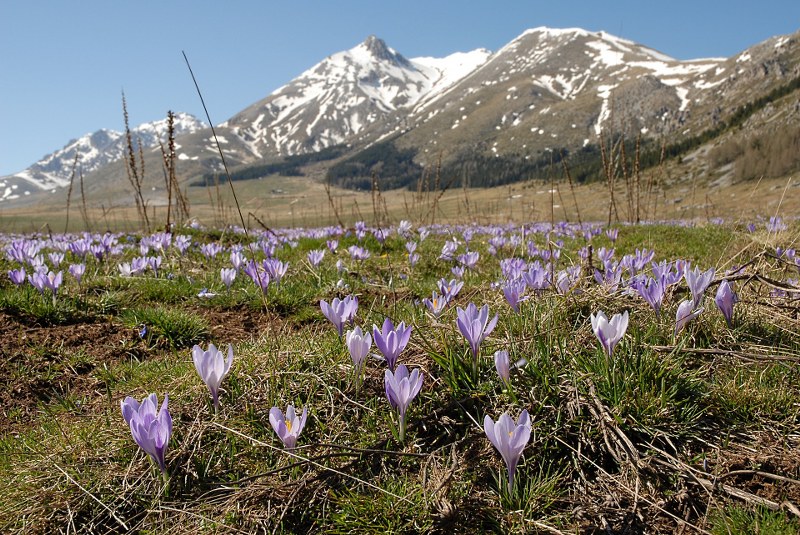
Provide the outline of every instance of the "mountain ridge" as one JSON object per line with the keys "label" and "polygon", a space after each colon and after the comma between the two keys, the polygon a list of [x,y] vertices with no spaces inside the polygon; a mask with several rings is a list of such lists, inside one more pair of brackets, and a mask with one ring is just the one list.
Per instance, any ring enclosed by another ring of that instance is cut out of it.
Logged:
{"label": "mountain ridge", "polygon": [[[605,135],[682,142],[725,123],[742,105],[760,98],[800,75],[800,46],[798,34],[772,37],[729,58],[676,60],[650,47],[601,31],[539,27],[527,30],[493,53],[483,49],[455,53],[443,58],[406,58],[373,34],[349,50],[334,53],[217,126],[217,133],[230,167],[242,167],[340,146],[355,154],[378,143],[393,143],[396,154],[414,154],[415,165],[431,168],[443,160],[449,170],[467,175],[472,161],[498,159],[545,161],[550,153],[573,154],[601,145]],[[182,181],[221,170],[218,152],[208,129],[192,130],[178,136],[179,173]],[[123,165],[117,159],[86,172],[88,182],[123,185]],[[768,128],[768,116],[744,125],[752,136],[797,118],[798,112],[781,104],[778,121]],[[381,175],[380,161],[360,166],[365,177]],[[150,169],[158,166],[159,151],[146,151]],[[0,193],[9,191],[6,177],[0,180]],[[526,171],[521,168],[508,179],[520,179]],[[48,189],[61,185],[49,176]]]}

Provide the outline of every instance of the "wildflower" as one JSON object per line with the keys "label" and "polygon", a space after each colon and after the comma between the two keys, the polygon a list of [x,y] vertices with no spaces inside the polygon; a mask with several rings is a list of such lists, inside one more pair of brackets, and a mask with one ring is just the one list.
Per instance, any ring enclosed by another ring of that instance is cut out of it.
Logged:
{"label": "wildflower", "polygon": [[738,297],[734,292],[727,280],[723,280],[719,286],[715,298],[715,303],[722,313],[729,328],[732,326],[733,308],[734,304],[738,301]]}
{"label": "wildflower", "polygon": [[36,272],[28,276],[29,281],[39,292],[43,294],[45,289],[51,290],[54,301],[58,289],[63,281],[63,276],[61,270],[55,275],[51,270],[47,273],[41,272]]}
{"label": "wildflower", "polygon": [[221,268],[220,271],[221,280],[228,290],[229,290],[236,277],[237,273],[237,268]]}
{"label": "wildflower", "polygon": [[458,247],[458,241],[446,241],[442,248],[441,255],[440,253],[439,259],[447,261],[450,261],[454,259],[453,255],[456,251]]}
{"label": "wildflower", "polygon": [[389,369],[385,371],[384,377],[386,395],[392,407],[398,412],[399,420],[399,441],[403,443],[406,424],[406,412],[411,402],[417,395],[421,389],[423,382],[423,374],[416,368],[409,374],[407,367],[402,364],[397,367],[396,372]]}
{"label": "wildflower", "polygon": [[473,303],[469,303],[466,309],[457,308],[457,325],[461,333],[469,344],[473,355],[475,372],[477,369],[477,362],[479,347],[486,336],[492,332],[496,325],[498,318],[497,314],[489,321],[489,313],[488,304],[479,309]]}
{"label": "wildflower", "polygon": [[497,350],[494,355],[494,360],[496,369],[499,376],[505,385],[509,385],[510,381],[510,365],[509,354],[507,350]]}
{"label": "wildflower", "polygon": [[518,279],[511,281],[507,281],[502,287],[505,298],[515,313],[519,313],[519,304],[527,298],[524,296],[526,285],[524,281],[520,279]]}
{"label": "wildflower", "polygon": [[284,262],[271,258],[264,261],[263,264],[265,270],[269,275],[271,280],[275,282],[275,284],[279,284],[281,280],[288,270],[289,264],[288,262]]}
{"label": "wildflower", "polygon": [[240,251],[232,251],[230,254],[230,261],[235,271],[239,271],[243,265],[245,265],[247,261],[245,255]]}
{"label": "wildflower", "polygon": [[57,269],[64,260],[64,253],[54,252],[50,252],[52,253],[48,253],[48,257],[53,266],[54,269]]}
{"label": "wildflower", "polygon": [[198,345],[193,346],[192,351],[193,362],[198,373],[206,384],[212,396],[215,412],[218,411],[219,404],[218,400],[219,388],[221,383],[230,370],[233,359],[233,347],[228,343],[227,359],[212,343],[208,345],[208,350],[205,351]]}
{"label": "wildflower", "polygon": [[368,333],[364,333],[360,327],[356,326],[353,330],[349,330],[346,334],[346,344],[355,368],[356,375],[360,374],[361,369],[372,345],[372,336]]}
{"label": "wildflower", "polygon": [[478,262],[480,256],[477,251],[471,251],[458,256],[457,261],[462,265],[464,269],[474,269]]}
{"label": "wildflower", "polygon": [[201,247],[201,252],[206,258],[211,259],[215,258],[223,249],[221,245],[215,242],[204,244]]}
{"label": "wildflower", "polygon": [[452,279],[449,281],[443,278],[438,281],[438,285],[441,295],[445,298],[446,302],[452,301],[457,295],[463,287],[464,283],[463,281]]}
{"label": "wildflower", "polygon": [[308,252],[307,257],[308,262],[310,263],[312,267],[317,268],[320,264],[324,258],[325,254],[325,250],[313,250]]}
{"label": "wildflower", "polygon": [[131,277],[133,274],[130,263],[125,262],[119,264],[118,267],[119,272],[122,277]]}
{"label": "wildflower", "polygon": [[121,403],[121,409],[123,417],[128,424],[135,442],[144,450],[159,467],[162,473],[166,477],[165,451],[172,432],[172,419],[168,409],[168,395],[165,395],[161,408],[156,413],[157,401],[156,393],[152,393],[144,399],[141,403],[130,396],[125,398]]}
{"label": "wildflower", "polygon": [[373,324],[373,338],[376,346],[383,355],[390,370],[395,371],[398,356],[405,348],[410,338],[412,327],[410,326],[406,327],[405,323],[401,322],[395,327],[390,318],[386,318],[380,330]]}
{"label": "wildflower", "polygon": [[356,313],[358,305],[358,301],[357,297],[351,295],[344,298],[345,299],[334,298],[330,304],[324,300],[320,300],[320,307],[325,317],[331,321],[337,329],[338,334],[341,339],[342,336],[344,323],[353,319]]}
{"label": "wildflower", "polygon": [[24,268],[20,267],[19,269],[8,270],[8,276],[12,283],[18,286],[24,283],[26,279],[26,273]]}
{"label": "wildflower", "polygon": [[665,292],[665,288],[660,279],[648,278],[646,280],[642,280],[634,287],[640,295],[654,310],[657,316],[660,316],[660,310]]}
{"label": "wildflower", "polygon": [[401,220],[398,226],[397,230],[398,234],[406,238],[410,235],[413,227],[411,222],[406,220]]}
{"label": "wildflower", "polygon": [[675,337],[682,330],[689,321],[697,317],[705,309],[702,307],[695,309],[695,305],[693,301],[689,299],[680,303],[677,309],[675,331],[674,330]]}
{"label": "wildflower", "polygon": [[297,440],[305,425],[307,417],[307,407],[303,408],[301,416],[297,417],[294,406],[290,403],[287,407],[285,415],[278,407],[273,407],[270,411],[269,419],[274,430],[283,443],[286,448],[291,449],[295,448]]}
{"label": "wildflower", "polygon": [[184,235],[179,235],[175,237],[174,244],[177,249],[183,256],[191,245],[192,241],[190,236]]}
{"label": "wildflower", "polygon": [[688,263],[684,269],[684,276],[693,297],[693,308],[697,308],[702,302],[703,295],[705,291],[711,283],[714,277],[715,271],[713,267],[703,273],[696,267],[690,271]]}
{"label": "wildflower", "polygon": [[217,294],[208,290],[207,288],[202,288],[200,292],[197,295],[197,297],[202,298],[211,298],[216,296]]}
{"label": "wildflower", "polygon": [[621,314],[615,314],[609,321],[603,311],[598,311],[597,315],[591,313],[590,317],[593,331],[600,342],[608,357],[611,358],[614,349],[617,344],[623,337],[628,326],[629,318],[627,310]]}
{"label": "wildflower", "polygon": [[538,261],[530,265],[529,270],[523,274],[523,278],[528,286],[533,290],[539,292],[550,286],[549,275],[548,269],[546,267],[542,267]]}
{"label": "wildflower", "polygon": [[434,291],[431,299],[423,298],[422,301],[430,312],[437,318],[439,317],[441,313],[444,309],[447,304],[447,299],[443,296],[439,296],[436,291]]}
{"label": "wildflower", "polygon": [[68,270],[70,274],[74,277],[79,285],[80,285],[82,277],[85,273],[86,269],[86,265],[82,263],[78,264],[73,264],[69,266]]}
{"label": "wildflower", "polygon": [[153,270],[155,276],[158,277],[158,271],[162,263],[162,256],[155,256],[146,258],[147,266]]}
{"label": "wildflower", "polygon": [[355,260],[360,262],[370,258],[371,254],[368,250],[360,246],[354,245],[348,247],[348,252],[352,260]]}
{"label": "wildflower", "polygon": [[530,438],[531,432],[531,424],[527,410],[523,410],[516,423],[508,414],[503,413],[495,423],[489,415],[484,416],[484,430],[489,440],[500,453],[506,465],[508,474],[508,491],[512,492],[516,468],[522,453]]}

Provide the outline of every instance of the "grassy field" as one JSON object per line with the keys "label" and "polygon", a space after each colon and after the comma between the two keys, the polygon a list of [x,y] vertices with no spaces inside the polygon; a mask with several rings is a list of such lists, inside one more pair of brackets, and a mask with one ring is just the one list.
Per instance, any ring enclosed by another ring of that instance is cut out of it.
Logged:
{"label": "grassy field", "polygon": [[[277,230],[285,221],[285,199],[294,194],[287,184],[275,199],[249,197],[246,188],[237,190],[246,212],[258,213],[270,232],[180,228],[171,235],[45,235],[22,242],[2,238],[0,325],[4,339],[0,367],[0,532],[341,533],[797,533],[800,529],[800,345],[796,222],[768,221],[741,214],[724,224],[578,225],[576,213],[554,214],[554,224],[508,224],[527,215],[499,218],[504,197],[466,202],[459,191],[440,198],[442,211],[458,217],[457,205],[482,224],[374,228],[371,196],[357,196],[365,224],[340,228]],[[374,343],[359,380],[345,340],[321,311],[320,302],[353,295],[358,299],[357,312],[343,329],[381,327],[386,317],[413,330],[397,361],[424,376],[421,390],[408,406],[406,435],[400,439],[398,416],[386,396],[386,365]],[[127,396],[140,400],[152,393],[168,397],[172,426],[165,453],[166,477],[135,441],[119,407]],[[524,408],[530,416],[530,431],[510,490],[504,460],[484,433],[484,419],[507,414],[516,421]],[[192,361],[192,346],[233,348],[233,365],[221,384],[218,412]],[[288,264],[288,271],[263,292],[241,268],[229,289],[222,283],[220,269],[232,268],[231,251],[262,261],[268,255]],[[471,302],[499,318],[474,355],[455,320]],[[270,422],[270,409],[290,404],[309,413],[295,449],[285,448]],[[676,333],[678,304],[694,298],[681,261],[713,274],[694,308],[703,311]],[[591,323],[600,310],[610,317],[627,311],[629,323],[612,353],[604,351]],[[6,273],[23,266],[30,275],[38,258],[51,270],[64,272],[56,292],[24,282],[17,286]],[[642,277],[655,277],[663,260],[671,273],[658,315],[636,290]],[[458,274],[464,285],[436,317],[421,301]],[[714,302],[722,280],[729,280],[738,296],[730,326]],[[515,313],[502,287],[522,279],[524,296]],[[492,355],[506,349],[512,365],[508,382],[499,377]],[[580,190],[582,220],[603,220],[591,211],[591,193]],[[317,221],[329,219],[327,194],[316,192]],[[551,193],[513,189],[541,201],[552,211]],[[140,273],[125,277],[118,265],[150,265]],[[81,262],[87,267],[80,283],[66,269]],[[387,203],[388,214],[404,213],[400,196]],[[407,198],[408,214],[433,206]],[[326,251],[318,268],[307,257],[313,250]],[[81,255],[80,238],[99,247]],[[311,226],[311,207],[305,220],[298,214],[294,224]],[[536,271],[544,273],[544,285],[533,286]],[[447,241],[455,251],[443,256]]]}
{"label": "grassy field", "polygon": [[[315,227],[334,224],[353,225],[357,220],[384,226],[405,219],[422,224],[443,223],[460,224],[523,223],[531,221],[553,221],[619,223],[641,221],[691,220],[706,222],[719,218],[732,222],[746,223],[760,216],[793,217],[800,209],[799,180],[795,177],[720,185],[682,181],[663,184],[653,178],[629,190],[621,179],[615,186],[614,203],[607,185],[603,183],[570,186],[567,181],[546,182],[531,181],[500,187],[480,189],[448,189],[438,194],[423,191],[395,190],[384,192],[359,192],[332,187],[328,193],[323,183],[308,177],[271,176],[258,180],[240,181],[233,184],[247,227]],[[86,218],[81,214],[82,204],[76,193],[67,212],[66,191],[36,195],[21,205],[0,205],[0,228],[7,232],[122,231],[144,230],[129,190],[89,196],[86,203]],[[229,224],[242,224],[229,184],[223,182],[219,188],[191,187],[187,189],[191,217],[206,225],[219,227]],[[166,194],[159,188],[144,192],[153,229],[163,226],[166,219]]]}

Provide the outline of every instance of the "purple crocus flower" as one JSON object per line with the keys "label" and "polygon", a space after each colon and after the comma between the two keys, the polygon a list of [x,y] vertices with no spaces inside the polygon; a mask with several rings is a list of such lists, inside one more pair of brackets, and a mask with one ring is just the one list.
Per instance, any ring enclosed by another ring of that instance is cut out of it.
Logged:
{"label": "purple crocus flower", "polygon": [[598,311],[597,315],[591,313],[590,317],[593,331],[600,342],[608,358],[611,358],[614,349],[617,344],[623,337],[628,326],[629,318],[627,310],[621,314],[615,314],[609,321],[603,311]]}
{"label": "purple crocus flower", "polygon": [[230,260],[231,264],[236,271],[241,270],[242,266],[246,264],[247,261],[245,255],[240,251],[232,251],[230,254]]}
{"label": "purple crocus flower", "polygon": [[29,275],[29,280],[34,287],[41,293],[43,293],[45,289],[51,290],[54,300],[59,287],[63,281],[63,276],[61,271],[54,274],[51,270],[47,273],[41,272],[37,272],[30,276]]}
{"label": "purple crocus flower", "polygon": [[397,230],[398,234],[404,237],[404,238],[408,238],[411,233],[413,227],[411,222],[407,220],[401,220],[398,226]]}
{"label": "purple crocus flower", "polygon": [[665,293],[665,288],[659,279],[649,278],[640,282],[635,287],[640,295],[654,310],[657,316],[660,316],[660,311]]}
{"label": "purple crocus flower", "polygon": [[458,241],[446,241],[442,248],[441,253],[438,259],[449,261],[453,260],[453,256],[458,248]]}
{"label": "purple crocus flower", "polygon": [[79,285],[80,285],[82,277],[85,273],[86,269],[86,265],[82,263],[78,264],[73,264],[69,266],[68,270],[70,274],[74,277]]}
{"label": "purple crocus flower", "polygon": [[685,300],[679,304],[676,315],[676,323],[674,333],[675,337],[685,327],[687,323],[698,316],[704,311],[704,307],[696,308],[693,300],[689,299],[690,300]]}
{"label": "purple crocus flower", "polygon": [[297,440],[305,425],[307,417],[307,407],[303,408],[302,414],[298,417],[293,404],[288,404],[285,415],[278,407],[274,407],[270,410],[269,419],[274,430],[283,443],[286,448],[291,449],[295,448]]}
{"label": "purple crocus flower", "polygon": [[508,350],[497,350],[494,355],[494,360],[496,369],[499,376],[505,385],[510,385],[510,360]]}
{"label": "purple crocus flower", "polygon": [[531,423],[527,410],[522,410],[516,424],[508,414],[503,413],[495,423],[489,415],[484,416],[484,430],[489,440],[500,453],[506,465],[508,474],[508,490],[510,494],[513,490],[516,468],[522,453],[530,438],[531,432]]}
{"label": "purple crocus flower", "polygon": [[437,292],[433,291],[432,298],[423,298],[422,301],[429,311],[433,314],[435,318],[438,318],[446,306],[448,301],[444,296],[439,296]]}
{"label": "purple crocus flower", "polygon": [[204,351],[198,344],[192,347],[192,357],[196,370],[207,386],[212,396],[215,413],[218,411],[219,403],[218,399],[219,389],[221,383],[230,370],[233,359],[233,347],[228,343],[227,360],[222,352],[217,349],[213,343],[208,345],[208,350]]}
{"label": "purple crocus flower", "polygon": [[346,322],[352,320],[355,316],[358,305],[357,297],[351,295],[344,298],[345,299],[334,298],[330,304],[324,300],[320,300],[320,307],[325,317],[333,323],[337,330],[340,339],[343,333],[343,327]]}
{"label": "purple crocus flower", "polygon": [[479,310],[474,303],[469,303],[466,309],[457,308],[457,325],[461,333],[469,344],[473,357],[473,373],[477,376],[479,347],[482,342],[494,329],[498,320],[497,314],[490,321],[488,305],[484,305]]}
{"label": "purple crocus flower", "polygon": [[444,278],[441,278],[438,282],[438,286],[441,294],[445,299],[448,302],[452,301],[457,295],[463,287],[464,283],[463,281],[452,279],[448,281]]}
{"label": "purple crocus flower", "polygon": [[64,253],[56,252],[48,252],[48,257],[53,266],[54,269],[57,269],[64,260]]}
{"label": "purple crocus flower", "polygon": [[288,262],[283,262],[274,258],[270,258],[263,261],[264,270],[269,274],[271,280],[275,282],[275,284],[279,284],[281,280],[288,270],[289,264]]}
{"label": "purple crocus flower", "polygon": [[234,268],[221,268],[220,271],[221,280],[228,290],[230,290],[230,288],[235,279],[238,271]]}
{"label": "purple crocus flower", "polygon": [[524,295],[526,288],[525,280],[519,279],[515,279],[517,280],[507,281],[502,288],[505,298],[515,313],[519,313],[519,304],[527,298]]}
{"label": "purple crocus flower", "polygon": [[384,373],[385,383],[385,393],[392,407],[398,412],[399,420],[399,441],[403,442],[405,433],[407,408],[420,391],[423,383],[423,374],[416,368],[409,374],[407,367],[402,364],[397,367],[396,371],[388,369]]}
{"label": "purple crocus flower", "polygon": [[143,273],[148,266],[148,261],[146,257],[134,257],[131,261],[130,267],[130,271],[132,275],[137,275]]}
{"label": "purple crocus flower", "polygon": [[703,273],[696,267],[690,270],[688,263],[684,269],[684,276],[693,297],[693,308],[697,308],[702,303],[703,295],[705,291],[711,283],[714,277],[715,271],[713,267]]}
{"label": "purple crocus flower", "polygon": [[352,260],[361,262],[369,258],[370,258],[371,254],[368,250],[360,246],[354,245],[348,247],[348,252]]}
{"label": "purple crocus flower", "polygon": [[201,247],[201,252],[206,258],[211,259],[215,258],[223,249],[221,245],[215,242],[204,244]]}
{"label": "purple crocus flower", "polygon": [[307,259],[309,263],[310,263],[312,267],[317,268],[320,264],[324,258],[325,254],[325,250],[312,250],[307,253]]}
{"label": "purple crocus flower", "polygon": [[21,268],[10,270],[8,272],[8,276],[12,283],[18,286],[24,283],[26,279],[26,273],[24,267],[19,267]]}
{"label": "purple crocus flower", "polygon": [[533,290],[538,292],[545,289],[550,286],[549,277],[549,271],[546,267],[542,267],[538,261],[531,264],[527,272],[523,274],[523,277],[528,287],[529,287]]}
{"label": "purple crocus flower", "polygon": [[345,338],[347,347],[354,365],[356,375],[359,375],[372,344],[372,337],[368,332],[364,333],[360,327],[356,326],[353,330],[349,330],[346,334]]}
{"label": "purple crocus flower", "polygon": [[458,256],[457,261],[466,269],[471,270],[475,268],[479,260],[480,254],[476,251],[471,251]]}
{"label": "purple crocus flower", "polygon": [[738,302],[738,298],[727,280],[723,280],[719,286],[715,298],[715,303],[722,313],[727,323],[728,327],[732,327],[733,308],[735,303]]}
{"label": "purple crocus flower", "polygon": [[394,371],[396,367],[399,354],[404,350],[410,338],[412,327],[410,326],[406,327],[405,323],[401,322],[395,327],[391,319],[387,317],[384,321],[381,330],[373,324],[373,338],[376,346],[383,355],[390,370]]}
{"label": "purple crocus flower", "polygon": [[172,419],[168,409],[168,395],[165,395],[161,408],[157,411],[157,395],[153,393],[146,397],[141,403],[130,396],[121,401],[121,409],[123,417],[130,427],[132,436],[136,442],[158,465],[162,473],[166,477],[165,451],[172,432]]}

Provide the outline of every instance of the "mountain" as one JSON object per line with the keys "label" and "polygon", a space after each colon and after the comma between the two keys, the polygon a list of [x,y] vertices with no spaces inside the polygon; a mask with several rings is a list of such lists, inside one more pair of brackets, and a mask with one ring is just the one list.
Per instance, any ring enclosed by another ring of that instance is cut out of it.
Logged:
{"label": "mountain", "polygon": [[[491,174],[490,180],[472,181],[472,185],[489,185],[535,176],[536,166],[557,156],[591,152],[599,162],[601,136],[608,140],[622,136],[632,141],[641,136],[643,143],[651,142],[655,151],[662,143],[676,144],[722,125],[741,110],[799,77],[800,45],[797,35],[774,38],[734,57],[680,61],[633,42],[604,33],[575,29],[536,28],[521,34],[435,101],[421,107],[408,120],[410,127],[392,141],[398,148],[416,151],[416,160],[424,166],[434,166],[441,155],[456,174]],[[789,102],[788,115],[775,124],[787,124],[798,115]],[[486,164],[486,159],[498,159],[498,165]],[[507,180],[502,179],[503,167],[508,168]],[[534,162],[527,169],[521,161]]]}
{"label": "mountain", "polygon": [[245,143],[254,157],[283,156],[316,151],[351,140],[369,126],[378,124],[385,129],[388,123],[401,121],[396,112],[402,110],[411,111],[419,104],[441,93],[486,61],[490,54],[486,49],[454,54],[443,59],[429,58],[407,59],[373,35],[352,49],[328,57],[264,99],[248,107],[221,125]]}
{"label": "mountain", "polygon": [[[413,185],[429,169],[436,169],[443,185],[464,181],[474,186],[487,186],[548,176],[563,157],[578,181],[602,178],[603,159],[613,147],[626,147],[630,155],[641,152],[642,166],[657,164],[662,153],[668,157],[662,171],[671,179],[739,180],[800,170],[800,33],[772,38],[731,57],[680,61],[640,44],[605,33],[578,29],[533,28],[520,35],[493,54],[483,49],[439,58],[406,58],[373,35],[347,51],[335,53],[216,127],[219,142],[236,180],[275,174],[308,174],[347,187],[368,187],[374,175],[383,189]],[[75,144],[90,147],[82,162],[88,191],[125,192],[127,187],[118,133],[98,132],[58,151],[15,178],[54,187],[63,184],[71,169]],[[197,125],[178,137],[178,178],[188,184],[209,183],[207,178],[223,169],[211,130]],[[161,169],[159,149],[145,150],[145,168]],[[0,180],[8,199],[18,194],[5,178]],[[157,172],[151,190],[156,197],[163,179]]]}
{"label": "mountain", "polygon": [[[46,156],[23,171],[10,176],[0,177],[0,200],[12,200],[39,190],[50,190],[68,186],[75,162],[76,155],[78,155],[78,172],[88,175],[124,157],[127,141],[124,132],[102,129],[70,141],[62,148]],[[167,139],[167,118],[141,124],[131,129],[132,138],[135,144],[140,142],[144,149],[156,147]],[[182,136],[206,128],[206,124],[189,114],[176,112],[174,122],[175,136]]]}

